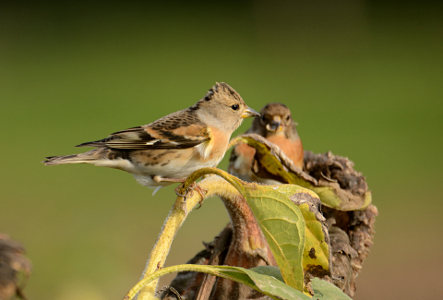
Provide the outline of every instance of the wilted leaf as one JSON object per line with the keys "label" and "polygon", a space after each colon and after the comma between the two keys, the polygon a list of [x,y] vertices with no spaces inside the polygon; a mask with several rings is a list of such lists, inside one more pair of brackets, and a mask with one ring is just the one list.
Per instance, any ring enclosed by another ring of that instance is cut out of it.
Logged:
{"label": "wilted leaf", "polygon": [[[371,195],[370,191],[366,191],[361,195],[355,195],[349,190],[343,188],[333,179],[327,180],[315,178],[293,165],[292,161],[276,146],[257,134],[246,134],[236,138],[231,144],[243,142],[256,149],[255,158],[259,169],[256,174],[261,177],[273,179],[281,182],[299,185],[307,188],[317,193],[323,205],[343,211],[363,209],[371,203]],[[352,166],[346,166],[352,168]]]}
{"label": "wilted leaf", "polygon": [[353,300],[348,296],[341,290],[333,284],[318,278],[313,278],[311,281],[311,285],[314,292],[314,294],[313,299],[318,300]]}
{"label": "wilted leaf", "polygon": [[315,268],[317,273],[319,271],[318,267],[324,270],[324,273],[328,273],[329,269],[329,256],[330,258],[329,246],[325,240],[325,236],[324,232],[322,228],[322,224],[317,219],[314,213],[310,211],[308,204],[300,204],[300,208],[304,217],[306,225],[306,230],[305,245],[303,255],[303,266],[305,271],[310,269]]}

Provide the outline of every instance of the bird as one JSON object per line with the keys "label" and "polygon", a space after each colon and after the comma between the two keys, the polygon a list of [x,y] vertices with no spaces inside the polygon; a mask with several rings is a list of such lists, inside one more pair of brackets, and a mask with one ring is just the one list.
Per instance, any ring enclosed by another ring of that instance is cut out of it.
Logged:
{"label": "bird", "polygon": [[161,187],[176,182],[182,182],[193,172],[204,167],[216,167],[226,153],[231,135],[241,124],[244,118],[260,115],[255,110],[247,106],[243,99],[231,86],[223,82],[217,83],[207,92],[204,97],[188,108],[169,114],[149,124],[134,127],[116,132],[103,139],[83,143],[75,147],[95,147],[92,150],[77,154],[48,157],[42,162],[46,165],[75,164],[81,163],[107,167],[122,170],[132,174],[138,183],[155,189],[154,193]]}
{"label": "bird", "polygon": [[[256,116],[253,121],[251,128],[246,131],[246,133],[254,133],[262,136],[272,143],[279,147],[284,153],[293,163],[298,168],[303,169],[304,152],[302,142],[296,128],[298,124],[294,121],[290,110],[285,104],[279,103],[269,103],[263,107],[260,112],[260,116]],[[269,180],[258,177],[253,170],[254,163],[255,149],[244,143],[239,143],[232,149],[228,170],[230,173],[246,181],[255,181],[268,184],[275,184],[275,180]]]}

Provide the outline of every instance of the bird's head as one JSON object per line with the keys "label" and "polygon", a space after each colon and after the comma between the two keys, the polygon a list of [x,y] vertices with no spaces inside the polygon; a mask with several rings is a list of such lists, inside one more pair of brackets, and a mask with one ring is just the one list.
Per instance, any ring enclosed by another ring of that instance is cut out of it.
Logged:
{"label": "bird's head", "polygon": [[216,126],[219,125],[231,131],[233,131],[239,127],[243,119],[248,117],[259,116],[259,113],[247,106],[240,95],[231,87],[227,84],[222,82],[220,83],[217,82],[208,92],[203,99],[199,100],[191,109],[194,109],[202,118]]}
{"label": "bird's head", "polygon": [[262,129],[261,130],[266,136],[270,135],[274,135],[285,134],[286,130],[290,130],[294,126],[294,122],[292,118],[291,113],[289,109],[286,105],[279,103],[269,103],[261,110],[260,115],[262,115],[254,120],[254,126]]}

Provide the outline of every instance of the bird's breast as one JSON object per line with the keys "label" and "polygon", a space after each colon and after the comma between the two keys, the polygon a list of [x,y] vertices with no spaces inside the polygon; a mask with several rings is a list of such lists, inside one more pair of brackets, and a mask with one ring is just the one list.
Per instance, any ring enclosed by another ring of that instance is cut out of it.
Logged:
{"label": "bird's breast", "polygon": [[221,130],[216,128],[210,128],[209,131],[210,139],[206,142],[196,146],[197,151],[200,158],[199,158],[202,162],[206,162],[217,161],[217,164],[223,157],[227,149],[228,144],[230,135],[228,135]]}
{"label": "bird's breast", "polygon": [[284,152],[287,157],[291,159],[296,166],[300,168],[303,168],[303,148],[301,140],[298,138],[294,140],[291,140],[281,136],[273,136],[267,138],[270,142],[276,145]]}

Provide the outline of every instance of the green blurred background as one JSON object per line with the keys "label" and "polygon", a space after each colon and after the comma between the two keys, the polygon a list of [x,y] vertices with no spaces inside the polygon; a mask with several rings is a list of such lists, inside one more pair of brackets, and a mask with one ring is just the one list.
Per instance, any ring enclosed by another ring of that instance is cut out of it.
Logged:
{"label": "green blurred background", "polygon": [[[186,107],[202,97],[215,81],[225,81],[232,85],[251,107],[259,109],[269,101],[281,101],[291,107],[306,149],[318,152],[331,151],[351,158],[366,176],[379,212],[375,243],[360,275],[356,299],[434,299],[443,297],[441,270],[443,263],[441,180],[443,112],[443,7],[441,2],[331,1],[261,1],[188,2],[111,1],[90,3],[78,1],[28,3],[17,1],[2,4],[0,11],[0,124],[2,129],[1,166],[0,230],[23,243],[33,264],[33,272],[26,289],[29,299],[120,299],[139,277],[150,249],[175,198],[173,187],[164,188],[154,197],[148,189],[137,184],[131,176],[120,171],[79,165],[74,166],[44,167],[40,162],[47,155],[68,154],[78,151],[73,145],[103,137],[112,132],[152,121],[166,114]],[[184,262],[202,248],[201,241],[210,241],[229,220],[221,202],[214,198],[205,202],[202,208],[192,213],[177,237],[168,261],[169,265]],[[236,133],[248,129],[250,119]],[[226,168],[226,158],[220,166]]]}

